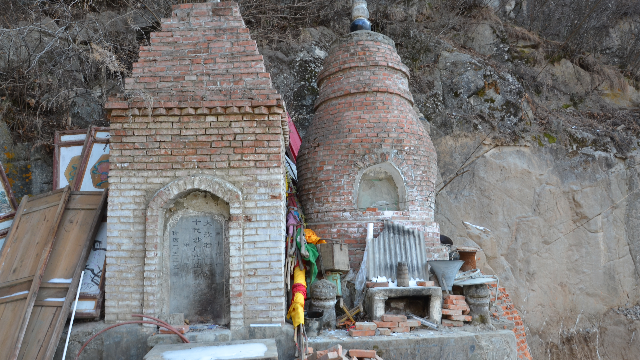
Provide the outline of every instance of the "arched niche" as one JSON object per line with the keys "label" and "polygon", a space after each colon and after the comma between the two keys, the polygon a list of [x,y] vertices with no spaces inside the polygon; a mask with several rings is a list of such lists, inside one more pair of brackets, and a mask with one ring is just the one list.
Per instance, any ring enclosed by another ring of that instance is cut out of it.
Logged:
{"label": "arched niche", "polygon": [[228,325],[230,321],[229,306],[229,262],[228,223],[230,216],[229,204],[212,193],[198,190],[193,190],[183,194],[172,202],[165,213],[165,224],[164,235],[165,253],[168,247],[168,261],[163,264],[164,272],[169,275],[168,290],[168,313],[181,313],[193,323],[211,323],[221,325]]}
{"label": "arched niche", "polygon": [[[229,324],[231,318],[242,317],[242,306],[230,307],[230,293],[242,293],[242,282],[231,282],[229,278],[230,264],[242,263],[242,216],[236,215],[242,213],[242,194],[234,185],[216,177],[205,175],[195,175],[177,179],[166,185],[155,194],[148,205],[146,227],[146,246],[144,281],[144,300],[143,311],[145,315],[157,316],[179,312],[185,313],[185,317],[196,322],[217,323],[221,325]],[[197,264],[205,265],[208,261],[210,268],[202,272],[200,280],[206,284],[206,275],[216,276],[213,285],[207,284],[202,292],[197,288],[198,282],[189,284],[190,278],[180,284],[180,275],[175,271],[197,272]],[[197,239],[198,231],[204,235],[204,231],[211,231],[212,238],[217,237],[215,249],[212,241],[207,246],[204,237]],[[191,251],[172,252],[172,246],[174,242],[186,249],[188,244]],[[187,295],[180,298],[180,287],[184,287],[183,292],[198,291],[197,296]],[[207,220],[212,224],[206,227],[202,226]],[[242,299],[233,303],[242,305]],[[208,296],[210,304],[203,300]],[[212,301],[212,294],[218,301]],[[188,261],[187,266],[179,267]],[[190,314],[191,308],[197,311]],[[210,261],[215,257],[216,261]]]}
{"label": "arched niche", "polygon": [[399,170],[390,162],[383,163],[374,165],[360,171],[356,177],[355,204],[356,208],[363,211],[369,208],[377,208],[382,211],[399,211],[404,210],[405,198],[405,189],[404,180]]}

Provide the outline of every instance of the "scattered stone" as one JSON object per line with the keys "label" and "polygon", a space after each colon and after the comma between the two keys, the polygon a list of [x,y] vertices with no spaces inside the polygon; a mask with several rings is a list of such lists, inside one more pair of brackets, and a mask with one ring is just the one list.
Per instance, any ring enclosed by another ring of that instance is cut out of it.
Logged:
{"label": "scattered stone", "polygon": [[343,350],[342,346],[338,344],[326,350],[328,352],[334,352],[338,353],[338,355],[342,356],[343,354]]}
{"label": "scattered stone", "polygon": [[461,327],[463,326],[463,322],[461,321],[456,321],[443,319],[442,322],[442,326],[449,327]]}
{"label": "scattered stone", "polygon": [[463,305],[457,305],[443,304],[443,309],[458,310],[464,311],[469,310],[469,306],[465,304]]}
{"label": "scattered stone", "polygon": [[471,322],[472,320],[472,316],[466,315],[448,315],[447,318],[449,320],[462,321],[467,322]]}
{"label": "scattered stone", "polygon": [[[188,332],[189,330],[189,325],[172,325],[172,327],[176,329],[179,333],[184,334]],[[160,327],[159,333],[162,334],[175,334],[174,332],[162,327]]]}
{"label": "scattered stone", "polygon": [[374,330],[363,330],[349,329],[349,335],[353,337],[370,336],[375,336],[376,331]]}
{"label": "scattered stone", "polygon": [[368,358],[373,358],[377,355],[375,350],[368,350],[356,349],[353,349],[349,350],[349,355],[353,357]]}
{"label": "scattered stone", "polygon": [[377,324],[373,322],[356,322],[355,327],[356,325],[356,330],[376,330],[377,328]]}
{"label": "scattered stone", "polygon": [[380,287],[389,287],[389,282],[367,282],[366,284],[367,288]]}
{"label": "scattered stone", "polygon": [[328,352],[322,356],[319,360],[324,360],[339,359],[341,356],[336,352]]}
{"label": "scattered stone", "polygon": [[410,328],[408,327],[394,327],[396,328],[391,328],[390,330],[395,333],[405,333],[410,332]]}
{"label": "scattered stone", "polygon": [[381,318],[383,322],[402,322],[407,321],[407,317],[403,315],[384,314]]}
{"label": "scattered stone", "polygon": [[399,323],[400,322],[384,321],[374,320],[373,322],[376,324],[379,329],[381,327],[386,328],[397,327]]}
{"label": "scattered stone", "polygon": [[398,327],[418,327],[422,324],[419,321],[415,320],[406,320],[408,321],[398,323]]}
{"label": "scattered stone", "polygon": [[442,309],[442,315],[462,315],[462,310],[458,310]]}

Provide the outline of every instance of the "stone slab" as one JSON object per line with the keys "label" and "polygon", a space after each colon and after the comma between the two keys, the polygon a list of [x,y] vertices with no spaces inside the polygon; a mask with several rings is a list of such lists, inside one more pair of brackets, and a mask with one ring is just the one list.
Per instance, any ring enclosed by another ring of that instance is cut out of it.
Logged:
{"label": "stone slab", "polygon": [[487,284],[496,282],[498,281],[494,278],[487,278],[481,277],[483,278],[465,279],[467,280],[454,281],[454,285],[459,286],[467,286],[472,285]]}
{"label": "stone slab", "polygon": [[390,336],[350,337],[345,330],[336,330],[328,332],[322,332],[320,336],[309,339],[309,345],[316,349],[327,349],[340,343],[345,351],[353,349],[377,350],[377,355],[384,359],[404,360],[427,359],[454,359],[477,360],[491,359],[510,360],[517,360],[516,340],[514,332],[507,330],[476,332],[455,329],[455,330],[432,331],[420,329],[405,333],[397,333]]}
{"label": "stone slab", "polygon": [[216,358],[251,360],[278,360],[278,354],[276,344],[273,339],[259,339],[255,340],[245,340],[225,342],[207,343],[191,343],[160,345],[155,346],[144,358],[144,360],[162,360],[205,359],[216,354]]}

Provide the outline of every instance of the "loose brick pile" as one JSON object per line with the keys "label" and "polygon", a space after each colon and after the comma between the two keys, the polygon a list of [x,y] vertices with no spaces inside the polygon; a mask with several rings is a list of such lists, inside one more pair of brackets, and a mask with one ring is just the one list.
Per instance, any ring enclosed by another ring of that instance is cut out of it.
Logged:
{"label": "loose brick pile", "polygon": [[505,288],[503,287],[497,288],[497,284],[488,284],[491,291],[491,298],[492,302],[496,295],[496,291],[498,291],[497,300],[492,309],[492,315],[499,319],[504,319],[515,322],[513,330],[515,334],[517,343],[517,350],[519,359],[532,359],[528,345],[523,321],[518,310],[514,306]]}
{"label": "loose brick pile", "polygon": [[461,295],[453,295],[445,294],[443,296],[442,317],[443,315],[442,325],[448,327],[460,327],[464,325],[464,322],[471,322],[473,317],[469,315],[470,309],[465,300],[465,296]]}
{"label": "loose brick pile", "polygon": [[340,360],[383,360],[377,355],[376,350],[351,349],[346,351],[343,350],[341,345],[337,345],[326,350],[318,351],[309,358],[311,360],[331,360],[335,359]]}
{"label": "loose brick pile", "polygon": [[410,332],[412,328],[418,327],[421,325],[419,321],[413,320],[408,320],[406,316],[400,315],[385,314],[381,318],[381,320],[375,320],[372,322],[357,322],[354,328],[349,329],[349,334],[353,337],[383,335],[390,335],[393,333],[403,333]]}
{"label": "loose brick pile", "polygon": [[129,314],[142,312],[154,316],[167,311],[167,295],[162,284],[167,281],[163,253],[166,239],[163,235],[165,210],[175,199],[192,190],[207,191],[221,198],[230,205],[227,259],[230,272],[229,293],[231,328],[236,329],[253,322],[284,322],[285,307],[284,286],[284,150],[289,136],[281,98],[273,87],[262,58],[240,15],[238,4],[231,2],[174,5],[171,18],[163,19],[161,31],[151,33],[150,45],[141,47],[140,58],[134,65],[132,77],[126,80],[126,93],[109,100],[105,107],[111,122],[111,158],[108,235],[105,320],[109,322],[129,320]]}
{"label": "loose brick pile", "polygon": [[[414,102],[408,86],[409,70],[402,62],[396,51],[394,42],[384,35],[367,31],[356,31],[333,43],[318,78],[319,96],[315,105],[315,114],[300,152],[297,165],[300,183],[300,199],[305,211],[307,223],[321,238],[341,240],[349,244],[351,268],[359,269],[365,244],[367,222],[375,222],[375,233],[379,232],[386,218],[424,232],[431,259],[444,259],[449,255],[439,243],[439,227],[434,221],[434,192],[437,173],[436,154],[432,143],[413,108]],[[401,204],[400,211],[383,211],[371,207],[368,212],[359,210],[356,205],[359,176],[369,167],[387,162],[396,169],[403,182],[399,186]]]}

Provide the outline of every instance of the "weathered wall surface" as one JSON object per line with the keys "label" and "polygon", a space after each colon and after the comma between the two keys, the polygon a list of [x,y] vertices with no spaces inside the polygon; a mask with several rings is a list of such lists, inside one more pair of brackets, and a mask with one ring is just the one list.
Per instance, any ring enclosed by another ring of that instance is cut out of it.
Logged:
{"label": "weathered wall surface", "polygon": [[[558,146],[496,146],[468,133],[456,133],[448,136],[434,137],[442,183],[448,181],[467,159],[483,154],[438,194],[436,201],[436,221],[440,223],[442,233],[451,237],[456,245],[481,246],[484,272],[497,274],[523,316],[528,332],[528,342],[534,358],[583,358],[589,354],[620,359],[621,346],[634,345],[622,322],[611,321],[610,308],[625,307],[636,304],[640,298],[637,275],[640,270],[639,201],[637,154],[632,154],[625,160],[587,149],[571,153]],[[466,225],[465,221],[486,229]],[[576,354],[573,344],[581,350]]]}

